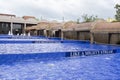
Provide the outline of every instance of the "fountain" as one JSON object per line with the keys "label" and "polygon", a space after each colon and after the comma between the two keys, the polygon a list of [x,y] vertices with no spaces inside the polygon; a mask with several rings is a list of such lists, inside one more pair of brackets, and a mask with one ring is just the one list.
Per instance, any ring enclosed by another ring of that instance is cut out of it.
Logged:
{"label": "fountain", "polygon": [[27,35],[30,36],[30,32],[29,31]]}
{"label": "fountain", "polygon": [[12,35],[14,34],[10,31],[9,30],[8,35]]}
{"label": "fountain", "polygon": [[24,34],[23,32],[23,36],[26,36],[25,32]]}
{"label": "fountain", "polygon": [[8,35],[11,35],[11,32],[9,30]]}
{"label": "fountain", "polygon": [[17,36],[19,36],[19,33],[17,33]]}

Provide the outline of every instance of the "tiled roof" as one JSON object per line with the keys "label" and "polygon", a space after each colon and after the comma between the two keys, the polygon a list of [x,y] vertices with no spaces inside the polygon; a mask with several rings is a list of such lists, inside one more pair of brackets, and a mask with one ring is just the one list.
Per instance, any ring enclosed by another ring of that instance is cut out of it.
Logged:
{"label": "tiled roof", "polygon": [[38,29],[45,29],[54,30],[61,29],[62,25],[61,23],[55,22],[40,22],[38,25]]}
{"label": "tiled roof", "polygon": [[83,31],[90,30],[92,26],[93,22],[90,22],[86,23],[79,23],[81,24],[74,23],[70,23],[66,25],[65,23],[63,30],[65,31],[66,30],[70,30]]}
{"label": "tiled roof", "polygon": [[30,27],[27,27],[26,29],[27,31],[32,30],[36,30],[36,27],[38,26],[34,26]]}
{"label": "tiled roof", "polygon": [[34,19],[28,19],[26,20],[20,17],[2,17],[1,15],[0,20],[0,22],[8,22],[19,23],[23,23],[36,24],[38,23],[38,21]]}
{"label": "tiled roof", "polygon": [[16,17],[16,15],[10,14],[4,14],[0,13],[0,16],[7,16]]}
{"label": "tiled roof", "polygon": [[35,17],[33,16],[23,16],[23,19],[27,20],[25,19],[31,19],[29,18],[35,19]]}
{"label": "tiled roof", "polygon": [[95,33],[96,32],[100,32],[103,33],[101,32],[111,33],[109,32],[116,33],[120,33],[120,22],[111,22],[113,23],[105,22],[100,22],[102,23],[97,23],[94,28],[95,29],[93,29],[90,31]]}

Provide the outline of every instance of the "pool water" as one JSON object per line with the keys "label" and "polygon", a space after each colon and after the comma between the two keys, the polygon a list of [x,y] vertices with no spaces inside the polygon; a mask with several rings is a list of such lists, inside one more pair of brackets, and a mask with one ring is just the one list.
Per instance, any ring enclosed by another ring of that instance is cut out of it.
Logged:
{"label": "pool water", "polygon": [[[90,44],[89,42],[77,41],[73,41],[56,39],[40,38],[36,37],[38,38],[31,37],[31,39],[25,38],[21,39],[20,40],[18,36],[16,37],[6,36],[9,38],[7,38],[4,36],[2,36],[0,40],[0,80],[120,80],[120,54],[120,46],[101,45],[95,44]],[[70,53],[76,51],[78,52],[77,55],[78,55],[79,51],[88,51],[95,50],[93,51],[104,50],[112,50],[114,49],[116,53],[112,54],[110,52],[110,54],[86,56],[80,56],[74,57],[76,56],[70,57],[71,56],[68,57],[64,54],[72,54]],[[38,54],[42,54],[43,55],[38,55]],[[39,42],[34,42],[37,41]]]}
{"label": "pool water", "polygon": [[61,52],[76,51],[85,51],[92,50],[96,50],[107,49],[105,50],[111,49],[115,49],[118,47],[112,46],[100,45],[94,44],[76,43],[48,43],[50,44],[46,43],[42,44],[37,43],[33,44],[13,44],[9,43],[11,44],[0,44],[0,54],[18,54],[33,53],[40,53],[44,52],[42,53],[49,52]]}
{"label": "pool water", "polygon": [[3,80],[120,80],[120,53],[115,54],[101,55],[85,57],[67,58],[62,58],[54,60],[48,59],[31,60],[27,61],[17,62],[13,64],[5,65],[0,65],[0,79]]}

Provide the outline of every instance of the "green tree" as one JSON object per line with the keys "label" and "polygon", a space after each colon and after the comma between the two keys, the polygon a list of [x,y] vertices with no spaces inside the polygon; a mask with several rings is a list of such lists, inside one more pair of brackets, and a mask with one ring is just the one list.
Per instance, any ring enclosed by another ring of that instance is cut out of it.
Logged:
{"label": "green tree", "polygon": [[120,5],[118,4],[115,5],[116,13],[115,17],[117,21],[120,21]]}
{"label": "green tree", "polygon": [[80,23],[80,19],[78,18],[77,20],[77,24],[79,24]]}
{"label": "green tree", "polygon": [[93,16],[87,16],[89,15],[86,14],[82,15],[83,22],[92,22],[98,19],[98,17],[96,16],[91,15]]}

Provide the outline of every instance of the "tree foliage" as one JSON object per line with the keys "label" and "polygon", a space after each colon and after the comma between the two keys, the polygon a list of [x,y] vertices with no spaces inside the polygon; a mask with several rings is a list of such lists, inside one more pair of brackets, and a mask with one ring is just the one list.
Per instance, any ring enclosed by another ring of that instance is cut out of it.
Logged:
{"label": "tree foliage", "polygon": [[120,21],[120,5],[118,4],[115,5],[116,13],[115,17],[117,21]]}
{"label": "tree foliage", "polygon": [[77,19],[77,24],[81,23],[80,22],[79,23],[80,19]]}
{"label": "tree foliage", "polygon": [[82,16],[83,22],[92,22],[98,19],[98,17],[96,16],[92,16],[94,15],[90,16],[86,14],[85,14]]}

